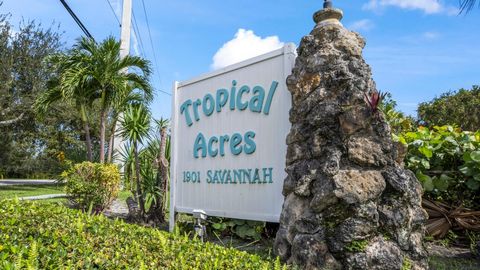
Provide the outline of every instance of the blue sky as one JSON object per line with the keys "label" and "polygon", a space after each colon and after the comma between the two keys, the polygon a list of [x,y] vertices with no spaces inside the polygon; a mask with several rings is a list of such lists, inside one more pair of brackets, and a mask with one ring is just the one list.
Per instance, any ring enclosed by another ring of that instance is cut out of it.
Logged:
{"label": "blue sky", "polygon": [[[358,32],[368,40],[363,56],[371,66],[378,90],[390,91],[402,111],[414,115],[418,103],[429,100],[445,91],[467,88],[480,83],[480,69],[478,65],[480,58],[480,9],[476,9],[467,15],[457,15],[458,0],[334,0],[334,5],[344,11],[343,25]],[[134,12],[139,30],[137,34],[143,42],[143,51],[135,35],[132,39],[131,54],[142,54],[152,61],[155,71],[152,80],[155,88],[171,93],[172,81],[188,79],[235,61],[276,48],[283,43],[292,42],[297,44],[303,35],[308,34],[313,27],[312,14],[321,8],[323,1],[249,0],[235,1],[199,0],[144,0],[152,37],[153,51],[150,44],[147,25],[141,0],[133,0]],[[22,18],[37,21],[48,27],[53,22],[60,24],[66,46],[71,45],[82,33],[58,0],[3,0],[0,13],[11,13],[13,23],[18,25]],[[106,0],[66,0],[97,41],[111,35],[120,36],[120,28]],[[155,117],[169,117],[171,113],[171,97],[158,91],[152,106]],[[121,17],[121,0],[109,0],[118,17]],[[153,50],[157,59],[158,70],[155,64]]]}

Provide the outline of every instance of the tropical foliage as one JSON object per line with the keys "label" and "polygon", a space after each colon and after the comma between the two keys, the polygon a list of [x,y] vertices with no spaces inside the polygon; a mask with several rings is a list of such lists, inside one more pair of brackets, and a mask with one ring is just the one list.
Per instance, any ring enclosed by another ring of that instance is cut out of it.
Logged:
{"label": "tropical foliage", "polygon": [[124,182],[127,188],[131,190],[140,206],[141,211],[144,218],[160,223],[165,222],[165,214],[167,210],[167,196],[169,173],[169,169],[168,165],[170,157],[170,138],[168,134],[168,121],[162,119],[154,121],[157,128],[152,129],[150,125],[151,116],[147,109],[141,104],[129,106],[121,120],[121,135],[129,141],[120,152],[124,170]]}
{"label": "tropical foliage", "polygon": [[[122,137],[128,140],[132,146],[134,166],[136,191],[136,200],[139,204],[141,212],[145,214],[145,200],[143,193],[141,181],[141,170],[139,154],[139,146],[148,135],[149,134],[151,117],[150,113],[144,105],[140,104],[137,104],[128,106],[121,121],[122,128],[121,129],[121,133]],[[149,178],[144,178],[145,182]]]}
{"label": "tropical foliage", "polygon": [[[50,63],[56,70],[58,75],[50,80],[49,88],[37,100],[36,107],[41,112],[45,112],[51,104],[61,100],[74,105],[81,116],[86,139],[87,159],[93,162],[92,149],[92,144],[90,140],[89,119],[88,111],[95,105],[99,112],[98,119],[94,119],[99,124],[99,161],[102,163],[106,161],[106,152],[110,154],[107,160],[111,161],[113,142],[117,120],[123,109],[131,102],[141,101],[146,103],[152,99],[152,89],[149,83],[150,65],[148,61],[142,58],[134,56],[127,56],[120,59],[120,43],[110,36],[102,42],[98,44],[93,40],[86,38],[81,38],[69,51],[50,57]],[[108,135],[112,145],[106,145],[106,139]],[[109,136],[106,130],[110,131]]]}
{"label": "tropical foliage", "polygon": [[460,0],[459,2],[461,11],[464,12],[464,11],[468,12],[472,10],[477,2],[477,0]]}
{"label": "tropical foliage", "polygon": [[62,174],[62,180],[66,183],[65,190],[71,201],[72,201],[81,209],[85,210],[90,209],[96,212],[102,211],[104,209],[117,197],[119,190],[120,178],[120,174],[117,166],[112,164],[105,164],[86,162],[75,165],[70,169]]}
{"label": "tropical foliage", "polygon": [[397,140],[409,147],[405,161],[407,167],[416,173],[417,177],[423,185],[427,197],[433,199],[453,204],[462,204],[467,207],[480,209],[479,199],[480,193],[480,131],[475,132],[463,131],[461,129],[450,126],[436,126],[431,129],[424,127],[419,127],[417,131],[398,135]]}
{"label": "tropical foliage", "polygon": [[218,218],[211,218],[211,229],[213,230],[213,234],[217,236],[234,236],[238,237],[242,239],[259,240],[261,239],[262,235],[265,231],[265,222],[245,220],[238,219]]}
{"label": "tropical foliage", "polygon": [[127,224],[121,221],[108,219],[103,216],[92,216],[59,205],[12,201],[0,201],[0,250],[0,269],[7,269],[169,269],[287,269],[287,266],[282,266],[279,261],[264,260],[257,256],[231,248],[226,248],[210,243],[202,243],[198,240],[176,234],[172,234],[149,228]]}
{"label": "tropical foliage", "polygon": [[416,125],[416,120],[410,116],[407,116],[402,112],[397,109],[397,104],[395,100],[393,100],[391,93],[387,92],[384,96],[379,106],[380,111],[382,111],[386,121],[388,122],[391,129],[392,134],[398,134],[409,131],[413,131]]}

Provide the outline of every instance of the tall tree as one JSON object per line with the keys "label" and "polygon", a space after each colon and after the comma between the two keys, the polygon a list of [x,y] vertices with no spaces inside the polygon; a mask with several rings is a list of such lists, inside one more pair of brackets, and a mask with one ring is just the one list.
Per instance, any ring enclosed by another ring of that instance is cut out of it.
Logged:
{"label": "tall tree", "polygon": [[55,55],[49,58],[49,61],[55,69],[57,75],[50,80],[48,84],[48,89],[39,95],[36,101],[35,107],[38,113],[43,116],[48,110],[52,104],[61,101],[67,102],[73,104],[78,111],[81,119],[84,131],[87,156],[88,161],[93,161],[92,142],[90,134],[89,118],[87,110],[92,107],[92,104],[96,98],[95,93],[90,86],[77,78],[81,66],[77,65],[80,57],[75,49],[67,52]]}
{"label": "tall tree", "polygon": [[49,111],[44,119],[38,119],[37,114],[33,107],[36,96],[46,88],[53,71],[44,61],[49,55],[57,53],[62,48],[61,37],[55,25],[45,28],[33,21],[23,21],[17,26],[13,26],[10,22],[10,15],[6,14],[0,14],[0,121],[4,125],[0,125],[0,174],[6,177],[52,177],[64,168],[59,158],[66,155],[66,158],[71,158],[69,151],[77,152],[83,151],[81,146],[76,143],[79,134],[76,130],[78,123],[75,114],[71,113],[71,108],[64,104],[60,104]]}
{"label": "tall tree", "polygon": [[114,37],[109,37],[99,44],[92,40],[87,38],[80,39],[74,47],[80,57],[78,60],[78,72],[75,77],[76,83],[88,85],[88,87],[95,90],[98,96],[100,107],[100,162],[105,162],[106,138],[106,130],[108,117],[112,110],[113,104],[119,95],[123,95],[127,85],[130,84],[135,85],[137,91],[141,91],[148,95],[152,96],[152,89],[148,78],[151,72],[149,61],[140,57],[132,56],[127,56],[120,59],[120,43],[116,41]]}
{"label": "tall tree", "polygon": [[471,90],[461,89],[456,92],[447,92],[429,102],[425,102],[420,104],[417,110],[419,123],[428,126],[455,125],[467,131],[475,131],[480,129],[480,86],[473,86]]}

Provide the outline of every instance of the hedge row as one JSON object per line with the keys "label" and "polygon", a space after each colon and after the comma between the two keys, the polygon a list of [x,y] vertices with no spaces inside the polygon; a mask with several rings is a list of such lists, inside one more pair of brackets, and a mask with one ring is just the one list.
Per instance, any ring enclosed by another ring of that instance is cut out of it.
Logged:
{"label": "hedge row", "polygon": [[231,248],[226,248],[210,243],[202,243],[198,240],[176,234],[172,234],[153,229],[125,223],[119,220],[111,220],[102,216],[91,216],[76,210],[69,209],[59,204],[38,204],[33,202],[5,201],[0,201],[0,269],[160,269],[286,269],[278,260],[274,261],[264,260],[257,256]]}

